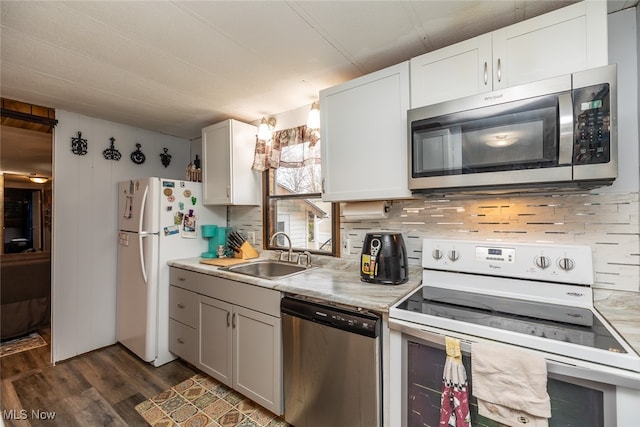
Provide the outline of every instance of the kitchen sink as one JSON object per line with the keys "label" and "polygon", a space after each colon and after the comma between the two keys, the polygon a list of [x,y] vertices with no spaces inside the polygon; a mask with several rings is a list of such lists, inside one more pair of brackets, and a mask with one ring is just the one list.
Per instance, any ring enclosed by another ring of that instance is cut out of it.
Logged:
{"label": "kitchen sink", "polygon": [[221,268],[221,270],[267,279],[276,279],[285,277],[304,272],[309,270],[314,267],[308,267],[292,263],[279,261],[255,261]]}

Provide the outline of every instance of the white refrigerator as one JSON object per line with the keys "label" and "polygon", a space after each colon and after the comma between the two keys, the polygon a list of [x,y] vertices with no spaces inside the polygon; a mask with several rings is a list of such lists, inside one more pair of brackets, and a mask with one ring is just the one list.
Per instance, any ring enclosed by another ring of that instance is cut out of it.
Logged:
{"label": "white refrigerator", "polygon": [[116,339],[145,361],[160,366],[176,358],[168,349],[169,309],[169,273],[168,260],[198,256],[208,248],[208,241],[201,236],[201,225],[210,224],[226,226],[226,207],[203,206],[202,183],[152,177],[129,180],[119,183],[118,222],[117,313]]}

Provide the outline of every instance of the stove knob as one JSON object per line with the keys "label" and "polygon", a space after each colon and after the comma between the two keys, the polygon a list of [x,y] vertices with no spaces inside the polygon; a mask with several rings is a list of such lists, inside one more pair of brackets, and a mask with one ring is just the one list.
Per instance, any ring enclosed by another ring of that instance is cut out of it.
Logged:
{"label": "stove knob", "polygon": [[459,254],[457,250],[454,249],[449,252],[449,259],[453,262],[457,261],[459,258]]}
{"label": "stove knob", "polygon": [[432,253],[432,257],[436,260],[440,260],[441,259],[443,255],[441,250],[439,249],[435,249]]}
{"label": "stove knob", "polygon": [[538,256],[540,257],[536,257],[535,262],[536,266],[543,270],[549,267],[551,262],[549,258],[546,256]]}
{"label": "stove knob", "polygon": [[573,260],[569,258],[565,257],[558,259],[558,266],[563,270],[568,271],[572,270],[575,266],[575,264]]}

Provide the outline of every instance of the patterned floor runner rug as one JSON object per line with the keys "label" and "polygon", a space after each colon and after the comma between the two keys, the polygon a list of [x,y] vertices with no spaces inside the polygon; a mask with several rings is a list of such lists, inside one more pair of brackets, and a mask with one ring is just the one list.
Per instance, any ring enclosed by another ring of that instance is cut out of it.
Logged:
{"label": "patterned floor runner rug", "polygon": [[0,343],[0,357],[3,357],[18,353],[47,345],[46,341],[37,333],[35,332],[26,336],[7,341]]}
{"label": "patterned floor runner rug", "polygon": [[269,411],[214,379],[203,374],[196,375],[169,389],[139,404],[134,408],[152,427],[166,427],[170,426],[189,427],[211,426],[230,427],[285,427],[289,425]]}

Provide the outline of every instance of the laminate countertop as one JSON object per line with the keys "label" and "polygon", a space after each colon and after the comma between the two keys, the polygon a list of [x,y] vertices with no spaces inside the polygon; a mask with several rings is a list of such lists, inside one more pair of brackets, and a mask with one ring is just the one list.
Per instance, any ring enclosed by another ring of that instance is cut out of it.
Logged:
{"label": "laminate countertop", "polygon": [[[200,258],[191,258],[168,261],[170,266],[212,275],[277,290],[284,293],[302,296],[324,302],[351,306],[386,314],[390,307],[405,296],[409,294],[421,284],[422,270],[420,266],[409,266],[409,282],[396,286],[371,284],[360,281],[358,263],[348,259],[330,259],[326,257],[315,257],[312,264],[320,266],[302,273],[276,280],[263,279],[222,270],[218,267],[200,263]],[[600,289],[594,289],[594,306],[638,354],[640,354],[640,293]],[[259,259],[274,259],[274,255],[264,251]]]}
{"label": "laminate countertop", "polygon": [[[409,266],[409,279],[407,283],[399,285],[389,285],[371,284],[360,281],[358,264],[351,260],[344,260],[318,261],[322,257],[317,257],[313,260],[313,264],[318,266],[304,272],[278,279],[265,279],[227,271],[219,267],[200,263],[200,257],[168,261],[169,266],[216,276],[272,289],[292,295],[302,296],[332,304],[352,306],[380,313],[387,313],[392,305],[415,289],[420,285],[422,269],[418,266]],[[273,259],[272,255],[260,259]]]}

